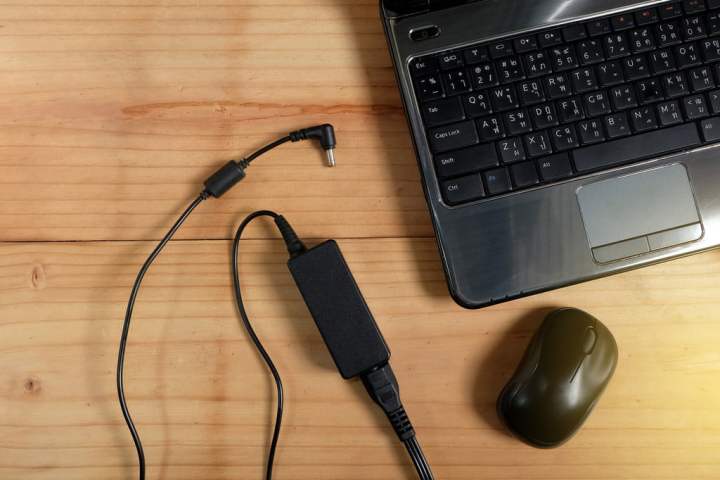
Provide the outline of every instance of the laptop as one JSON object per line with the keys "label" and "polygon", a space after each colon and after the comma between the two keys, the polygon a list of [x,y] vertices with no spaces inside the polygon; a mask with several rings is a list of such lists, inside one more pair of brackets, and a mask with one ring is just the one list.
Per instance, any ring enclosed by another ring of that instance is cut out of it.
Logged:
{"label": "laptop", "polygon": [[720,242],[720,0],[651,1],[607,0],[383,0],[381,14],[421,172],[424,189],[451,294],[464,307],[477,308],[710,249]]}

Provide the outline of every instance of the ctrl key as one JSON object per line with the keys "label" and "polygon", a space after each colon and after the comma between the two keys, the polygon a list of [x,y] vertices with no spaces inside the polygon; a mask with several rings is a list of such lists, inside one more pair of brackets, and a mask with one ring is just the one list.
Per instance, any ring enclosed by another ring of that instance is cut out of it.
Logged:
{"label": "ctrl key", "polygon": [[480,174],[471,175],[444,182],[442,184],[442,193],[446,203],[450,205],[456,205],[469,202],[484,197],[485,192]]}

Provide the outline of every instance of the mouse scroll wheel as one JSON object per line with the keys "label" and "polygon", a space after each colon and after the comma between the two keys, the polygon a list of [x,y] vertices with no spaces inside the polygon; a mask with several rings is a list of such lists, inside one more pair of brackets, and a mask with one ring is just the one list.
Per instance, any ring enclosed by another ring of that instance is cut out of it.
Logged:
{"label": "mouse scroll wheel", "polygon": [[594,327],[588,327],[585,331],[583,341],[583,351],[587,356],[592,352],[597,342],[597,335],[596,331]]}

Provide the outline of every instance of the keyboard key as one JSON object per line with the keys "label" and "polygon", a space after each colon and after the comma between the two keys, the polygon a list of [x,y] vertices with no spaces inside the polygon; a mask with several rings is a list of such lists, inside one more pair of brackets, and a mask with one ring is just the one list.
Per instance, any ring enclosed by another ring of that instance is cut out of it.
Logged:
{"label": "keyboard key", "polygon": [[659,8],[659,13],[662,20],[667,20],[679,17],[683,15],[681,4],[677,3],[672,3],[668,4],[662,5]]}
{"label": "keyboard key", "polygon": [[527,156],[531,158],[544,156],[552,153],[552,150],[548,136],[545,132],[536,132],[534,133],[528,134],[523,137],[526,152]]}
{"label": "keyboard key", "polygon": [[475,92],[462,97],[463,105],[465,113],[470,117],[481,117],[492,113],[492,107],[486,91],[479,92]]}
{"label": "keyboard key", "polygon": [[500,78],[501,83],[510,83],[525,79],[523,68],[518,57],[512,56],[503,59],[496,62],[496,69]]}
{"label": "keyboard key", "polygon": [[636,91],[639,105],[644,105],[663,100],[665,98],[661,84],[659,80],[655,78],[644,80],[636,83]]}
{"label": "keyboard key", "polygon": [[459,122],[465,118],[464,112],[459,98],[448,98],[442,100],[432,101],[422,105],[421,109],[426,126],[431,127],[447,123]]}
{"label": "keyboard key", "polygon": [[650,73],[646,57],[643,55],[628,57],[622,60],[626,81],[633,81],[648,77]]}
{"label": "keyboard key", "polygon": [[469,73],[471,78],[471,83],[474,89],[483,89],[498,85],[499,83],[498,75],[493,64],[488,63],[486,64],[482,64],[476,65],[469,69]]}
{"label": "keyboard key", "polygon": [[636,132],[642,132],[655,129],[659,126],[655,115],[655,109],[652,107],[640,107],[642,108],[635,109],[630,112],[630,118],[633,130]]}
{"label": "keyboard key", "polygon": [[583,98],[585,109],[588,117],[594,117],[604,115],[611,113],[611,105],[607,94],[604,90],[587,94]]}
{"label": "keyboard key", "polygon": [[510,168],[513,183],[516,188],[525,188],[536,185],[540,182],[536,166],[534,162],[523,162],[521,163],[512,165]]}
{"label": "keyboard key", "polygon": [[434,159],[437,172],[439,177],[446,178],[461,176],[482,170],[499,166],[498,156],[493,144],[488,143],[470,147],[465,149],[458,150],[436,155]]}
{"label": "keyboard key", "polygon": [[687,14],[692,14],[702,12],[706,10],[706,8],[704,0],[684,0],[683,5],[684,9]]}
{"label": "keyboard key", "polygon": [[512,189],[507,168],[498,168],[485,172],[484,176],[487,187],[487,195],[496,195],[508,192]]}
{"label": "keyboard key", "polygon": [[704,96],[700,94],[684,98],[683,101],[683,106],[687,120],[695,120],[709,116],[709,110]]}
{"label": "keyboard key", "polygon": [[485,196],[485,192],[481,176],[477,174],[467,176],[442,183],[442,190],[443,196],[447,204],[452,205],[456,205],[480,199]]}
{"label": "keyboard key", "polygon": [[605,140],[604,130],[601,121],[596,119],[590,120],[580,122],[577,129],[579,134],[580,143],[583,145],[587,145],[597,143]]}
{"label": "keyboard key", "polygon": [[576,148],[580,145],[574,127],[571,125],[554,128],[550,130],[550,137],[555,151],[561,151]]}
{"label": "keyboard key", "polygon": [[720,90],[716,90],[712,92],[709,92],[708,95],[710,102],[710,108],[713,115],[717,115],[720,114]]}
{"label": "keyboard key", "polygon": [[720,141],[720,118],[714,117],[702,121],[700,125],[700,130],[702,134],[703,138],[706,143],[716,142]]}
{"label": "keyboard key", "polygon": [[588,35],[583,24],[575,24],[567,27],[563,28],[562,33],[564,38],[566,42],[573,42],[585,39]]}
{"label": "keyboard key", "polygon": [[589,35],[592,37],[600,36],[611,33],[612,29],[611,28],[610,21],[607,19],[602,19],[598,20],[594,20],[586,24]]}
{"label": "keyboard key", "polygon": [[436,128],[429,130],[429,141],[432,151],[436,153],[463,148],[475,144],[479,142],[478,134],[473,121],[465,121],[458,123]]}
{"label": "keyboard key", "polygon": [[634,161],[655,157],[698,146],[701,144],[697,128],[694,122],[665,129],[652,131],[618,140],[581,148],[573,152],[576,169],[581,173],[625,164]]}
{"label": "keyboard key", "polygon": [[502,111],[517,108],[519,105],[518,98],[514,87],[511,85],[509,86],[492,88],[489,92],[494,111]]}
{"label": "keyboard key", "polygon": [[665,47],[676,45],[682,42],[679,23],[675,21],[656,25],[655,29],[658,42],[658,46],[662,48]]}
{"label": "keyboard key", "polygon": [[515,38],[514,43],[515,51],[519,53],[523,53],[535,50],[538,48],[537,36],[533,35],[527,35],[516,39]]}
{"label": "keyboard key", "polygon": [[674,100],[658,104],[656,108],[661,126],[665,127],[674,125],[684,122],[679,103]]}
{"label": "keyboard key", "polygon": [[659,20],[659,16],[657,10],[653,8],[649,8],[640,11],[635,14],[636,23],[639,25],[645,25],[658,22]]}
{"label": "keyboard key", "polygon": [[598,79],[601,85],[606,87],[619,84],[624,82],[623,66],[617,61],[600,64],[597,68],[598,74]]}
{"label": "keyboard key", "polygon": [[519,83],[518,88],[519,98],[521,104],[526,106],[541,103],[546,100],[543,88],[540,80],[530,80]]}
{"label": "keyboard key", "polygon": [[584,68],[578,69],[571,72],[570,77],[572,81],[573,90],[577,93],[583,93],[598,89],[598,83],[593,69],[589,67]]}
{"label": "keyboard key", "polygon": [[502,121],[496,116],[489,116],[491,117],[486,117],[477,121],[478,130],[479,136],[482,141],[492,141],[497,140],[505,136],[504,133],[504,129]]}
{"label": "keyboard key", "polygon": [[649,55],[651,72],[656,75],[670,72],[676,70],[676,65],[674,57],[671,51],[667,49],[663,50],[660,50],[653,52]]}
{"label": "keyboard key", "polygon": [[545,86],[545,90],[549,99],[557,99],[572,95],[572,90],[565,74],[556,74],[545,78],[544,80]]}
{"label": "keyboard key", "polygon": [[538,161],[538,170],[543,181],[555,181],[570,177],[573,175],[573,171],[568,154],[566,153],[560,153],[543,158]]}
{"label": "keyboard key", "polygon": [[584,119],[584,109],[580,97],[573,97],[568,99],[564,99],[557,102],[557,105],[559,116],[561,123],[566,123],[575,122]]}
{"label": "keyboard key", "polygon": [[630,54],[630,50],[627,38],[623,32],[604,36],[603,40],[606,52],[606,58],[611,59],[620,58]]}
{"label": "keyboard key", "polygon": [[530,109],[531,116],[534,124],[537,129],[545,129],[559,124],[556,109],[552,103],[536,106]]}
{"label": "keyboard key", "polygon": [[436,99],[442,97],[444,94],[442,83],[438,75],[432,75],[423,77],[416,80],[416,88],[417,94],[420,100],[423,101]]}
{"label": "keyboard key", "polygon": [[539,43],[542,48],[546,48],[556,46],[562,44],[562,39],[560,31],[554,30],[555,31],[544,32],[539,35]]}
{"label": "keyboard key", "polygon": [[692,17],[683,18],[682,23],[683,37],[685,41],[689,41],[696,40],[706,37],[705,25],[704,18],[699,16]]}
{"label": "keyboard key", "polygon": [[673,98],[685,95],[689,93],[689,88],[684,75],[682,72],[678,72],[665,75],[662,78],[662,82],[667,98]]}
{"label": "keyboard key", "polygon": [[523,134],[531,131],[532,127],[529,115],[526,110],[519,110],[505,113],[503,117],[506,129],[506,134],[513,136]]}
{"label": "keyboard key", "polygon": [[708,39],[701,42],[701,46],[702,56],[706,62],[715,62],[720,61],[720,39],[716,38],[714,39]]}
{"label": "keyboard key", "polygon": [[653,33],[650,27],[645,27],[643,28],[635,29],[630,32],[630,42],[631,48],[634,53],[640,53],[649,51],[655,49],[655,41],[653,37]]}
{"label": "keyboard key", "polygon": [[551,73],[550,59],[545,51],[539,51],[524,55],[523,60],[525,65],[525,69],[528,77],[532,78],[545,75]]}
{"label": "keyboard key", "polygon": [[629,29],[635,26],[635,23],[632,14],[624,14],[613,17],[611,20],[612,28],[617,31]]}
{"label": "keyboard key", "polygon": [[638,104],[634,89],[631,85],[624,85],[615,87],[610,90],[610,96],[615,110],[622,110],[637,107]]}
{"label": "keyboard key", "polygon": [[707,16],[708,34],[710,36],[715,36],[720,35],[720,14],[717,12],[713,12]]}
{"label": "keyboard key", "polygon": [[550,51],[553,69],[558,72],[568,70],[575,68],[579,65],[575,50],[572,45],[565,45],[553,48]]}
{"label": "keyboard key", "polygon": [[622,112],[620,113],[612,114],[605,117],[605,128],[609,139],[616,138],[628,135],[631,133],[627,119],[626,113]]}
{"label": "keyboard key", "polygon": [[447,53],[439,57],[439,65],[442,70],[450,70],[458,68],[464,66],[464,58],[460,53],[456,52],[454,53]]}
{"label": "keyboard key", "polygon": [[674,49],[677,61],[677,66],[681,69],[694,67],[701,65],[701,60],[698,47],[695,43],[690,43],[677,46]]}
{"label": "keyboard key", "polygon": [[588,65],[601,62],[605,60],[603,49],[600,40],[594,39],[579,42],[577,46],[577,49],[580,61],[582,65]]}
{"label": "keyboard key", "polygon": [[467,92],[471,90],[471,85],[468,76],[464,70],[455,70],[443,74],[443,81],[446,95],[451,96]]}
{"label": "keyboard key", "polygon": [[522,142],[518,137],[502,140],[497,143],[497,148],[503,164],[510,164],[525,160],[526,156]]}
{"label": "keyboard key", "polygon": [[472,47],[463,51],[464,60],[467,65],[474,65],[474,64],[487,62],[490,60],[489,53],[487,47]]}
{"label": "keyboard key", "polygon": [[691,90],[694,92],[701,92],[715,88],[715,84],[710,67],[706,66],[694,69],[688,72],[688,78]]}
{"label": "keyboard key", "polygon": [[489,46],[490,56],[494,59],[502,58],[514,54],[514,49],[512,43],[509,41],[502,41]]}
{"label": "keyboard key", "polygon": [[436,58],[432,57],[424,57],[415,59],[410,63],[410,67],[411,75],[414,77],[422,76],[428,74],[434,73],[438,68],[438,62]]}

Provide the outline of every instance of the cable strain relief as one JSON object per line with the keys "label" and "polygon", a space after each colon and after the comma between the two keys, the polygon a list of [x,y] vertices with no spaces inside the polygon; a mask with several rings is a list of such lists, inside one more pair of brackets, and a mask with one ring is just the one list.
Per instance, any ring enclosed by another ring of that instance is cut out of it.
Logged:
{"label": "cable strain relief", "polygon": [[281,215],[275,217],[275,223],[286,245],[292,259],[308,250],[287,220]]}
{"label": "cable strain relief", "polygon": [[292,142],[296,142],[304,140],[308,139],[307,138],[307,133],[305,129],[301,130],[299,130],[291,132],[288,136]]}
{"label": "cable strain relief", "polygon": [[244,158],[239,160],[238,159],[237,163],[243,170],[247,169],[250,165],[250,161]]}
{"label": "cable strain relief", "polygon": [[395,432],[401,441],[405,442],[415,436],[415,431],[403,406],[392,412],[387,413],[387,416]]}

